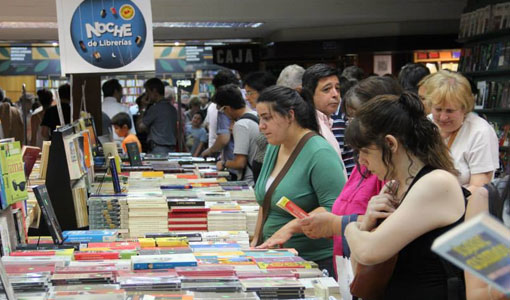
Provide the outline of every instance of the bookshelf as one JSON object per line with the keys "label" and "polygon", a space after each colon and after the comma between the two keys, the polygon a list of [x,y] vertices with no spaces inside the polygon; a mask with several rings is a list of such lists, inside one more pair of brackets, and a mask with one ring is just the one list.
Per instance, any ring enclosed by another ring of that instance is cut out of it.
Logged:
{"label": "bookshelf", "polygon": [[474,81],[479,92],[476,99],[475,112],[485,118],[493,125],[500,140],[500,154],[502,166],[507,166],[510,158],[508,128],[510,128],[510,1],[501,1],[487,0],[481,1],[469,0],[461,17],[458,42],[463,44],[459,66],[459,71]]}
{"label": "bookshelf", "polygon": [[426,65],[432,73],[438,70],[444,69],[448,69],[453,71],[457,71],[460,57],[461,51],[460,49],[453,49],[449,50],[423,50],[414,52],[414,63],[422,63]]}
{"label": "bookshelf", "polygon": [[134,105],[136,101],[136,98],[144,92],[144,88],[143,86],[147,78],[143,75],[122,75],[113,77],[107,76],[101,78],[101,86],[105,82],[110,79],[118,79],[119,82],[123,89],[124,103],[127,103],[129,105]]}
{"label": "bookshelf", "polygon": [[36,90],[40,89],[45,88],[49,90],[56,96],[58,92],[58,87],[63,84],[68,83],[69,83],[69,79],[67,77],[51,76],[37,76],[36,79]]}
{"label": "bookshelf", "polygon": [[88,130],[82,126],[87,123],[81,119],[71,124],[58,128],[53,132],[48,161],[46,180],[46,184],[49,195],[56,214],[59,218],[60,224],[63,230],[74,230],[80,228],[88,227],[87,200],[91,181],[93,177],[93,167],[91,167],[92,155],[91,147],[93,142],[89,139]]}

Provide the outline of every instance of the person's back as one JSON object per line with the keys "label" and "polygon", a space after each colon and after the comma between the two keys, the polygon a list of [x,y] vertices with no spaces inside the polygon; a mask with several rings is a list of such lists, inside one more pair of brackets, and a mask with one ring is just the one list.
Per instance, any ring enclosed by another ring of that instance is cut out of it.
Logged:
{"label": "person's back", "polygon": [[[234,145],[234,154],[239,153],[247,153],[248,165],[242,177],[242,180],[250,182],[255,182],[255,179],[253,167],[254,160],[256,155],[259,150],[257,143],[257,139],[259,138],[260,134],[258,123],[246,116],[247,117],[243,117],[234,123],[233,129]],[[256,112],[250,111],[245,114],[250,114],[256,118]]]}
{"label": "person's back", "polygon": [[12,137],[19,141],[23,143],[24,139],[23,127],[23,123],[20,112],[16,108],[12,106],[7,102],[2,102],[0,105],[0,119],[2,123],[3,134],[4,138],[8,138]]}
{"label": "person's back", "polygon": [[[111,79],[102,84],[102,90],[104,98],[102,104],[102,111],[111,119],[117,114],[121,112],[127,113],[130,116],[132,124],[134,124],[130,108],[128,106],[121,103],[121,100],[123,96],[123,91],[122,87],[117,79]],[[120,141],[121,139],[115,132],[113,135],[114,140]],[[136,134],[134,125],[130,130],[130,132]]]}
{"label": "person's back", "polygon": [[153,103],[155,103],[146,110],[141,122],[148,128],[148,139],[151,149],[151,153],[158,154],[166,154],[169,152],[175,151],[176,144],[177,116],[177,111],[168,98],[164,99],[165,89],[160,79],[152,78],[145,83],[145,87],[148,99]]}

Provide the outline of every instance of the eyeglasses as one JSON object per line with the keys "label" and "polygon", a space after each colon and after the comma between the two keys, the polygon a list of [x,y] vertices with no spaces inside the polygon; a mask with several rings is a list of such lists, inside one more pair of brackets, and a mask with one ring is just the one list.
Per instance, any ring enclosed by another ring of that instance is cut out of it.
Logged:
{"label": "eyeglasses", "polygon": [[256,91],[245,91],[245,94],[248,96],[254,95],[258,92]]}
{"label": "eyeglasses", "polygon": [[27,181],[23,181],[18,184],[13,180],[12,182],[13,188],[16,192],[18,189],[18,187],[20,191],[24,191],[25,190],[26,182]]}

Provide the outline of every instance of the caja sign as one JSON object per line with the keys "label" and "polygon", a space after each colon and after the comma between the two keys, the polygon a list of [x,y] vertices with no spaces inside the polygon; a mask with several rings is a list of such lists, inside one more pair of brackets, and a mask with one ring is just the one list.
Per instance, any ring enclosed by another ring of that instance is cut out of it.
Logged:
{"label": "caja sign", "polygon": [[141,71],[154,71],[154,57],[152,35],[152,21],[150,1],[140,0],[57,0],[57,10],[59,21],[59,38],[62,51],[62,73],[87,73]]}

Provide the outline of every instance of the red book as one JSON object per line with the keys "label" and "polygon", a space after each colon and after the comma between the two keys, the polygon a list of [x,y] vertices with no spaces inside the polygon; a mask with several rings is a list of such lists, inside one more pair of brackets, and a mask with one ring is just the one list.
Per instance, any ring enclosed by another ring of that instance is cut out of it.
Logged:
{"label": "red book", "polygon": [[168,218],[207,218],[207,213],[175,213],[169,212],[168,214]]}
{"label": "red book", "polygon": [[9,264],[4,265],[5,268],[7,273],[10,274],[30,273],[49,272],[53,273],[55,269],[55,266],[52,262],[51,264],[43,265],[35,265],[37,266],[29,265],[7,265]]}
{"label": "red book", "polygon": [[15,251],[10,254],[10,256],[55,256],[55,253],[57,252],[50,250],[45,251],[43,250],[39,251],[35,250],[34,251],[28,250],[22,250],[18,251]]}
{"label": "red book", "polygon": [[178,225],[185,224],[207,224],[207,220],[200,221],[186,220],[168,220],[168,224],[174,224]]}
{"label": "red book", "polygon": [[207,226],[203,227],[172,227],[172,225],[171,225],[168,227],[169,231],[207,231]]}
{"label": "red book", "polygon": [[23,161],[25,165],[24,169],[26,178],[28,178],[32,170],[35,163],[38,158],[41,151],[42,150],[38,147],[28,146],[23,146],[22,151],[22,153]]}
{"label": "red book", "polygon": [[207,208],[200,207],[194,208],[189,208],[191,207],[186,208],[172,207],[170,210],[171,213],[180,212],[188,212],[192,213],[207,212],[211,209]]}
{"label": "red book", "polygon": [[74,259],[77,260],[96,260],[115,259],[119,259],[121,255],[117,252],[113,252],[91,251],[89,252],[76,252],[74,255]]}
{"label": "red book", "polygon": [[88,243],[87,248],[108,248],[114,250],[133,250],[140,249],[140,244],[137,242],[98,242],[96,243]]}

